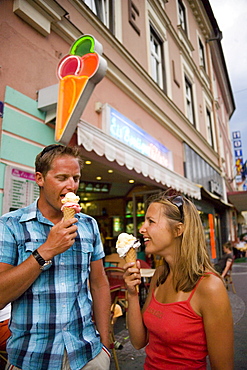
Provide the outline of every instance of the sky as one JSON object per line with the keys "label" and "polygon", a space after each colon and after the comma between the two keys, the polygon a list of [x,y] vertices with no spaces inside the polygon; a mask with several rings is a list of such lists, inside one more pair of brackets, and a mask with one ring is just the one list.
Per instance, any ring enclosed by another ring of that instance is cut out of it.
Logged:
{"label": "sky", "polygon": [[230,121],[230,128],[231,132],[236,131],[240,131],[242,144],[243,157],[244,163],[247,159],[247,21],[247,0],[209,0],[215,17],[219,27],[223,34],[223,38],[221,42],[231,85],[235,102],[236,109]]}

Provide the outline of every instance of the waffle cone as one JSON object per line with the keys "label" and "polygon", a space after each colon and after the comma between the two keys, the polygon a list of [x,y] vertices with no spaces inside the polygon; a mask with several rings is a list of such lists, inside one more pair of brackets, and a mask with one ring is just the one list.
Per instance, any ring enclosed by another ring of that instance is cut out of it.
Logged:
{"label": "waffle cone", "polygon": [[[132,267],[138,267],[136,266],[136,262],[137,256],[136,251],[132,246],[127,253],[125,257],[125,261],[126,263],[131,262],[135,262],[135,265]],[[137,284],[136,289],[139,294],[139,287]]]}
{"label": "waffle cone", "polygon": [[69,207],[64,207],[63,210],[64,220],[66,220],[74,217],[75,213],[75,210],[73,208]]}
{"label": "waffle cone", "polygon": [[132,267],[136,267],[136,251],[132,246],[127,253],[125,257],[125,260],[128,264],[128,262],[135,262],[135,265]]}

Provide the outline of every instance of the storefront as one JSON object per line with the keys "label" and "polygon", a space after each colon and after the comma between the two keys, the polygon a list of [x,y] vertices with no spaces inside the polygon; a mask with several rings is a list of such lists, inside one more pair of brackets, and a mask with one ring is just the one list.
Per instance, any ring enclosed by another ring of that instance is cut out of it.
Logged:
{"label": "storefront", "polygon": [[[83,155],[86,160],[83,175],[87,179],[95,180],[89,185],[87,180],[84,187],[78,190],[84,207],[98,220],[103,234],[107,237],[113,238],[112,244],[115,245],[115,238],[119,233],[124,231],[138,236],[138,231],[144,219],[146,200],[150,195],[166,189],[171,188],[194,199],[200,199],[201,193],[197,185],[173,171],[172,154],[156,140],[116,110],[107,105],[103,109],[103,131],[81,120],[77,127],[77,140],[82,149]],[[96,183],[97,174],[87,166],[88,161],[96,167],[101,180]]]}
{"label": "storefront", "polygon": [[[199,186],[191,180],[173,171],[173,154],[156,139],[107,104],[103,109],[102,120],[102,129],[80,120],[72,142],[80,146],[85,163],[79,190],[83,211],[95,217],[98,221],[107,246],[114,245],[114,239],[120,232],[124,231],[138,235],[138,230],[144,218],[146,199],[153,193],[170,188],[182,193],[195,201],[198,209],[202,216],[210,252],[213,259],[220,253],[222,235],[227,236],[229,232],[223,228],[227,223],[226,216],[229,205],[224,203],[221,198]],[[44,124],[45,116],[37,107],[37,103],[8,87],[6,95],[5,112],[3,122],[4,131],[2,138],[2,159],[1,169],[4,180],[4,195],[2,203],[2,213],[27,205],[38,196],[38,190],[35,184],[33,173],[34,158],[40,151],[42,147],[54,142],[54,130],[51,124]],[[15,152],[10,148],[16,148]],[[37,139],[41,138],[38,144]]]}

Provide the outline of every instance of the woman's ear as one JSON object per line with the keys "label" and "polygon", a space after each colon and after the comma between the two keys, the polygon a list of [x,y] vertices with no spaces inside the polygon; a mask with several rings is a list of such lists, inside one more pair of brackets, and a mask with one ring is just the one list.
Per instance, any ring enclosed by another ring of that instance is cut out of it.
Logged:
{"label": "woman's ear", "polygon": [[179,237],[183,234],[184,230],[184,224],[181,222],[180,222],[176,225],[175,229],[176,237]]}

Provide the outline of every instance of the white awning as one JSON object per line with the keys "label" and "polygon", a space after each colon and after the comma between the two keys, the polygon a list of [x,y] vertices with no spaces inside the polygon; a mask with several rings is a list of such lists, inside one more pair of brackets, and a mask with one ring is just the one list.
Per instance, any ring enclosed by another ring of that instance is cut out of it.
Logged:
{"label": "white awning", "polygon": [[111,162],[116,161],[121,166],[125,166],[130,170],[134,170],[139,174],[141,173],[144,177],[148,177],[156,182],[181,192],[189,196],[197,199],[201,199],[201,190],[197,185],[184,177],[166,168],[149,158],[141,154],[105,133],[101,130],[83,121],[80,121],[77,128],[78,145],[82,145],[88,151],[94,151],[97,155],[106,157]]}

